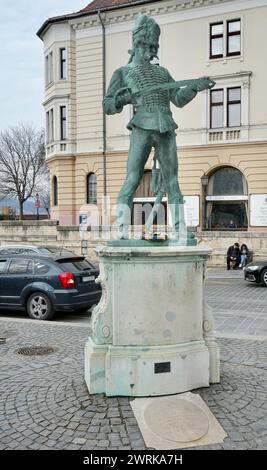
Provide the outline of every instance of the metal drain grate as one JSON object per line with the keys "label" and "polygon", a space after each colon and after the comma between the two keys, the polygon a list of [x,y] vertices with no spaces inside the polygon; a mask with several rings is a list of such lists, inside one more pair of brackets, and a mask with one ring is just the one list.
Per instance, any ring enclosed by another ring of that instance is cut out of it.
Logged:
{"label": "metal drain grate", "polygon": [[6,338],[2,337],[0,337],[0,345],[2,345],[6,343]]}
{"label": "metal drain grate", "polygon": [[55,348],[49,347],[35,346],[37,347],[29,347],[19,348],[21,349],[17,350],[17,354],[21,355],[30,356],[40,356],[50,354],[55,352],[56,350]]}

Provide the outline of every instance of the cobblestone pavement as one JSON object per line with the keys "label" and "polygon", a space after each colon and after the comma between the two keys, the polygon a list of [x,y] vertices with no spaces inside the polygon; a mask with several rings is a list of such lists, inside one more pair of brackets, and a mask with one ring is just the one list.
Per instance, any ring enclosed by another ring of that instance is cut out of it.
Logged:
{"label": "cobblestone pavement", "polygon": [[[8,338],[6,344],[0,347],[0,449],[87,449],[146,449],[143,440],[130,406],[130,400],[126,398],[107,398],[102,395],[89,396],[83,378],[83,351],[87,333],[86,329],[80,327],[33,323],[28,327],[27,323],[1,321],[1,335]],[[264,449],[267,445],[265,420],[267,411],[266,388],[266,363],[265,365],[266,342],[260,341],[220,338],[222,369],[222,383],[198,391],[222,425],[229,436],[223,444],[207,447],[213,449]],[[18,355],[16,351],[21,347],[38,345],[55,347],[57,352],[46,356],[32,357]]]}
{"label": "cobblestone pavement", "polygon": [[216,331],[227,333],[237,333],[251,335],[267,335],[267,288],[261,286],[244,280],[242,271],[227,271],[219,268],[207,270],[206,296],[208,304],[213,308]]}
{"label": "cobblestone pavement", "polygon": [[[89,331],[88,314],[76,323],[40,322],[23,319],[0,316],[0,337],[6,338],[6,344],[0,344],[0,449],[28,449],[109,450],[114,449],[137,450],[146,448],[138,426],[131,409],[129,398],[108,398],[103,395],[89,395],[83,378],[83,350]],[[225,278],[218,272],[213,270],[208,272],[207,299],[214,309],[216,330],[220,336],[218,340],[221,350],[221,383],[193,392],[201,395],[228,435],[223,444],[195,448],[222,449],[267,449],[267,395],[266,352],[267,340],[266,329],[267,290],[256,285],[244,283],[243,278]],[[31,346],[52,346],[56,352],[45,356],[24,356],[16,354],[19,348]]]}

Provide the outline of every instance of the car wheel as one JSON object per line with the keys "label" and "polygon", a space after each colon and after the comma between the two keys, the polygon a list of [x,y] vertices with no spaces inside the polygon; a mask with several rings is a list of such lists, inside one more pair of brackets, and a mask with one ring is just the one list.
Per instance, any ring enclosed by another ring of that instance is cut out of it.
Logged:
{"label": "car wheel", "polygon": [[261,281],[266,288],[267,286],[267,269],[264,269],[261,274]]}
{"label": "car wheel", "polygon": [[51,302],[47,295],[41,292],[36,292],[30,296],[27,302],[27,306],[26,307],[28,315],[30,318],[38,320],[51,320],[54,316],[55,312],[54,310]]}

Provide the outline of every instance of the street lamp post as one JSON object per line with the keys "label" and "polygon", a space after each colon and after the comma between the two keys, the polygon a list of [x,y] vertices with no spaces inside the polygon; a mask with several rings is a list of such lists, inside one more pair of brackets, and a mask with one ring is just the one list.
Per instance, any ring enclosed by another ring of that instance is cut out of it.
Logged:
{"label": "street lamp post", "polygon": [[207,190],[209,179],[207,175],[203,175],[201,178],[202,188],[203,188],[202,193],[203,196],[202,201],[202,226],[204,230],[207,229],[206,209],[206,202]]}

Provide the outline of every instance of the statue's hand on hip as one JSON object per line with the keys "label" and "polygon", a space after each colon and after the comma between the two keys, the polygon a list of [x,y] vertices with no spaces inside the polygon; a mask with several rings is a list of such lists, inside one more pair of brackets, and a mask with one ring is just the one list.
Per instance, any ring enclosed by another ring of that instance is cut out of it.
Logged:
{"label": "statue's hand on hip", "polygon": [[210,89],[214,87],[216,83],[211,79],[209,77],[203,76],[205,77],[202,77],[197,80],[196,87],[195,86],[196,91],[200,92],[206,89]]}
{"label": "statue's hand on hip", "polygon": [[132,102],[132,96],[131,91],[129,88],[125,87],[118,90],[115,95],[116,106],[119,108],[128,104],[131,104]]}

